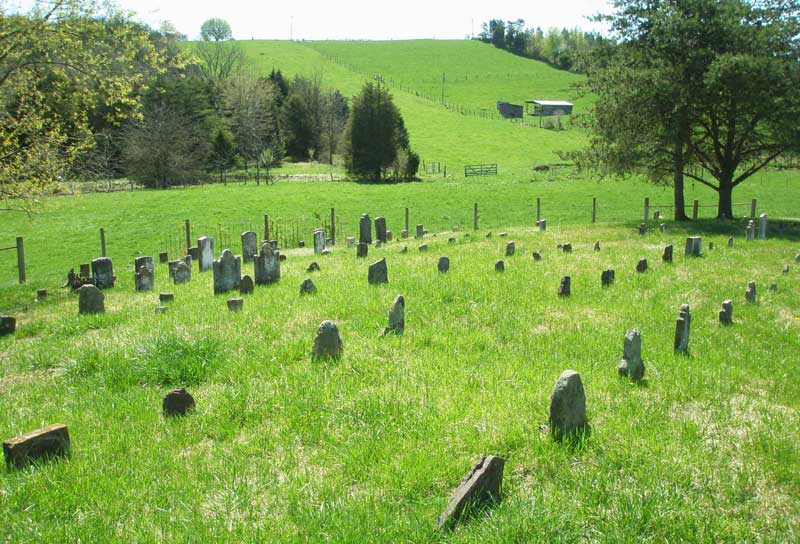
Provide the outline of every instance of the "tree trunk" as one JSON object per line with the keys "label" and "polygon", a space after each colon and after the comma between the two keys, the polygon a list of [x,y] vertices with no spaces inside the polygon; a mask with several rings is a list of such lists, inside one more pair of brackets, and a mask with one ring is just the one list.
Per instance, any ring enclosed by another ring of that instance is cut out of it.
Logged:
{"label": "tree trunk", "polygon": [[732,193],[733,189],[732,176],[725,175],[720,181],[718,192],[718,219],[733,219],[732,204]]}
{"label": "tree trunk", "polygon": [[684,193],[684,175],[683,173],[685,165],[684,148],[684,140],[686,121],[683,115],[679,118],[679,128],[675,137],[673,154],[674,170],[674,177],[673,181],[674,189],[674,221],[688,221],[689,219],[685,212]]}

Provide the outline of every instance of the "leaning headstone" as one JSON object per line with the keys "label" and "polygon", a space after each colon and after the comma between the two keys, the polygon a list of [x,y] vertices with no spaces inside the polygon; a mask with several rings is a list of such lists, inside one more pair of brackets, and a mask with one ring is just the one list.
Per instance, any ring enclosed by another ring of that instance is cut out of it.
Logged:
{"label": "leaning headstone", "polygon": [[662,261],[665,262],[671,263],[673,260],[673,247],[672,245],[668,245],[664,247],[664,248],[662,256]]}
{"label": "leaning headstone", "polygon": [[248,275],[244,275],[241,280],[239,284],[239,290],[240,294],[252,294],[254,291],[254,282],[252,278]]}
{"label": "leaning headstone", "polygon": [[762,240],[766,239],[767,232],[768,218],[767,214],[765,212],[759,216],[759,226],[758,237]]}
{"label": "leaning headstone", "polygon": [[396,334],[402,334],[404,331],[404,313],[405,303],[403,295],[397,295],[392,305],[389,310],[388,317],[388,324],[383,332],[383,336],[391,333]]}
{"label": "leaning headstone", "polygon": [[263,241],[260,253],[256,257],[254,269],[255,285],[267,285],[279,281],[280,277],[280,253],[272,248],[272,244]]}
{"label": "leaning headstone", "polygon": [[542,257],[540,251],[537,250],[532,253],[532,257],[534,261],[541,261],[542,259]]}
{"label": "leaning headstone", "polygon": [[174,294],[172,293],[160,293],[159,296],[159,302],[163,304],[163,303],[172,302],[174,301]]}
{"label": "leaning headstone", "polygon": [[648,267],[648,263],[646,258],[640,258],[640,259],[637,264],[636,269],[637,273],[642,273],[646,272]]}
{"label": "leaning headstone", "polygon": [[423,244],[419,246],[418,249],[421,252],[423,252],[428,250],[428,246],[427,244]]}
{"label": "leaning headstone", "polygon": [[233,298],[227,300],[227,306],[229,311],[233,312],[237,312],[242,311],[243,307],[243,302],[244,302],[242,298]]}
{"label": "leaning headstone", "polygon": [[68,456],[70,448],[70,439],[67,427],[63,424],[53,424],[43,428],[3,441],[3,449],[6,465],[10,468],[22,469],[32,461],[43,459]]}
{"label": "leaning headstone", "polygon": [[327,320],[322,322],[318,328],[316,336],[313,344],[312,355],[312,360],[337,359],[340,357],[342,350],[342,341],[336,324],[331,321]]}
{"label": "leaning headstone", "polygon": [[726,300],[722,303],[722,307],[719,313],[719,319],[720,323],[724,325],[728,325],[732,324],[733,309],[733,305],[732,300]]}
{"label": "leaning headstone", "polygon": [[387,232],[386,219],[381,216],[375,218],[375,229],[376,239],[382,243],[387,243]]}
{"label": "leaning headstone", "polygon": [[646,235],[647,229],[647,227],[645,223],[641,223],[638,229],[639,235],[643,236]]}
{"label": "leaning headstone", "polygon": [[0,318],[0,337],[11,335],[15,333],[16,327],[16,318],[12,316],[1,315]]}
{"label": "leaning headstone", "polygon": [[346,240],[348,249],[354,247],[355,243],[355,237],[347,237]]}
{"label": "leaning headstone", "polygon": [[582,434],[587,425],[586,412],[586,400],[583,385],[579,373],[573,370],[565,370],[556,381],[550,397],[550,404],[549,419],[551,435],[557,440]]}
{"label": "leaning headstone", "polygon": [[241,257],[235,256],[228,248],[222,251],[219,260],[213,261],[213,276],[214,294],[224,293],[234,289],[237,289],[241,280]]}
{"label": "leaning headstone", "polygon": [[256,233],[252,231],[247,231],[242,233],[241,232],[242,254],[242,258],[243,262],[248,263],[253,261],[258,250],[258,237]]}
{"label": "leaning headstone", "polygon": [[311,294],[316,293],[317,289],[311,278],[307,278],[301,282],[300,289],[300,295]]}
{"label": "leaning headstone", "polygon": [[183,388],[171,390],[165,397],[162,402],[162,411],[164,415],[169,417],[174,416],[182,416],[195,408],[195,402],[191,394],[190,394]]}
{"label": "leaning headstone", "polygon": [[641,355],[641,335],[638,329],[634,328],[627,332],[624,338],[624,343],[623,356],[618,368],[618,373],[622,376],[626,376],[635,381],[641,380],[645,371],[645,367]]}
{"label": "leaning headstone", "polygon": [[508,257],[513,256],[515,252],[515,241],[511,241],[506,244],[505,256]]}
{"label": "leaning headstone", "polygon": [[213,268],[214,256],[214,239],[206,236],[198,238],[198,245],[199,257],[198,261],[199,265],[199,271],[203,272]]}
{"label": "leaning headstone", "polygon": [[443,256],[441,257],[440,257],[437,264],[437,268],[439,272],[444,273],[448,272],[449,270],[450,262],[448,257],[444,256]]}
{"label": "leaning headstone", "polygon": [[734,247],[734,239],[732,236],[728,238],[727,246],[730,248]]}
{"label": "leaning headstone", "polygon": [[154,260],[152,256],[141,256],[135,258],[134,265],[134,272],[138,272],[142,266],[146,267],[150,270],[151,274],[155,272]]}
{"label": "leaning headstone", "polygon": [[383,284],[388,283],[388,269],[385,258],[384,258],[371,264],[368,270],[368,284]]}
{"label": "leaning headstone", "polygon": [[702,248],[702,237],[687,237],[685,245],[685,256],[690,257],[697,257],[701,256]]}
{"label": "leaning headstone", "polygon": [[174,284],[179,284],[188,283],[191,279],[191,265],[185,262],[186,261],[182,261],[177,263],[174,273],[173,278]]}
{"label": "leaning headstone", "polygon": [[142,266],[135,275],[135,291],[149,291],[153,289],[154,283],[154,276],[152,271],[146,266]]}
{"label": "leaning headstone", "polygon": [[558,290],[558,296],[567,297],[571,295],[571,278],[568,276],[564,276],[561,280]]}
{"label": "leaning headstone", "polygon": [[593,248],[595,252],[597,252],[601,250],[600,243],[599,239],[598,241],[595,241],[594,246]]}
{"label": "leaning headstone", "polygon": [[95,286],[91,284],[85,284],[78,290],[79,300],[79,314],[90,314],[103,313],[105,312],[104,301],[105,295]]}
{"label": "leaning headstone", "polygon": [[113,271],[112,259],[107,257],[101,257],[91,261],[92,275],[93,284],[100,289],[114,288],[115,278]]}
{"label": "leaning headstone", "polygon": [[314,261],[307,267],[306,272],[311,272],[318,271],[321,269],[316,261]]}
{"label": "leaning headstone", "polygon": [[680,353],[688,353],[688,349],[690,334],[691,316],[689,306],[688,304],[682,304],[679,317],[676,321],[675,335],[674,340],[674,351]]}
{"label": "leaning headstone", "polygon": [[605,270],[601,274],[601,287],[607,287],[613,284],[615,279],[615,270],[610,268]]}
{"label": "leaning headstone", "polygon": [[458,487],[454,490],[446,509],[439,515],[437,527],[438,530],[447,530],[452,528],[460,519],[501,500],[503,473],[505,460],[501,457],[491,456],[486,456],[479,461],[462,480]]}
{"label": "leaning headstone", "polygon": [[370,218],[368,214],[365,213],[360,216],[359,225],[359,243],[372,244],[372,233],[371,235],[372,224]]}
{"label": "leaning headstone", "polygon": [[368,255],[368,249],[369,245],[366,243],[361,243],[361,242],[357,244],[357,257],[360,258],[366,258]]}
{"label": "leaning headstone", "polygon": [[159,253],[159,262],[163,264],[167,263],[169,259],[168,254],[167,252],[163,252]]}
{"label": "leaning headstone", "polygon": [[323,229],[315,229],[313,233],[314,249],[314,254],[321,254],[325,247],[325,234]]}
{"label": "leaning headstone", "polygon": [[505,268],[504,261],[502,260],[498,260],[495,264],[494,268],[496,272],[504,272]]}
{"label": "leaning headstone", "polygon": [[756,303],[756,286],[755,281],[749,281],[747,289],[745,293],[747,303]]}
{"label": "leaning headstone", "polygon": [[416,238],[419,239],[423,238],[424,234],[424,228],[422,224],[417,224],[416,227]]}

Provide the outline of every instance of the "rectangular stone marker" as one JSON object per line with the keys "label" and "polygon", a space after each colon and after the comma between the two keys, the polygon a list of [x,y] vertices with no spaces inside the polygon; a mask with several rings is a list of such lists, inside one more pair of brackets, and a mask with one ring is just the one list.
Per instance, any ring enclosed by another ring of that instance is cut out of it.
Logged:
{"label": "rectangular stone marker", "polygon": [[170,278],[174,278],[176,269],[179,263],[183,262],[184,261],[176,260],[171,260],[168,264],[168,268],[169,276]]}
{"label": "rectangular stone marker", "polygon": [[730,248],[734,247],[734,239],[733,237],[729,237],[728,242],[727,244],[729,248]]}
{"label": "rectangular stone marker", "polygon": [[371,220],[368,214],[365,213],[361,215],[359,222],[359,243],[372,244],[372,236],[371,231],[372,227]]}
{"label": "rectangular stone marker", "polygon": [[174,294],[172,293],[160,293],[159,296],[159,302],[162,303],[173,302],[174,300]]}
{"label": "rectangular stone marker", "polygon": [[756,286],[755,281],[748,282],[748,287],[745,294],[747,303],[756,303]]}
{"label": "rectangular stone marker", "polygon": [[227,306],[229,311],[236,312],[243,310],[243,298],[234,298],[227,301]]}
{"label": "rectangular stone marker", "polygon": [[375,218],[375,225],[376,239],[383,243],[387,243],[387,230],[386,219],[381,216]]}
{"label": "rectangular stone marker", "polygon": [[192,257],[193,261],[199,261],[200,251],[198,247],[192,247],[188,249],[188,254]]}
{"label": "rectangular stone marker", "polygon": [[615,270],[610,268],[605,270],[601,274],[601,284],[603,287],[607,287],[613,284],[615,279]]}
{"label": "rectangular stone marker", "polygon": [[493,503],[499,502],[501,498],[503,474],[505,460],[501,457],[487,456],[481,459],[470,471],[454,491],[446,508],[439,517],[437,528],[441,530],[450,529],[465,515]]}
{"label": "rectangular stone marker", "polygon": [[280,253],[272,248],[272,244],[263,241],[260,254],[256,257],[255,264],[255,269],[254,273],[256,285],[264,285],[276,282],[280,279]]}
{"label": "rectangular stone marker", "polygon": [[643,236],[646,235],[647,229],[647,227],[645,223],[641,223],[638,229],[639,235]]}
{"label": "rectangular stone marker", "polygon": [[368,253],[368,249],[369,245],[365,243],[358,243],[357,246],[357,257],[359,258],[363,258],[367,257]]}
{"label": "rectangular stone marker", "polygon": [[160,253],[159,254],[159,261],[160,263],[165,264],[167,263],[169,259],[168,254],[167,252],[162,252]]}
{"label": "rectangular stone marker", "polygon": [[253,261],[258,250],[258,240],[257,233],[250,231],[241,233],[242,253],[242,258],[243,262],[248,263]]}
{"label": "rectangular stone marker", "polygon": [[662,261],[664,262],[671,263],[673,260],[673,247],[672,245],[668,245],[664,247],[664,248],[662,256]]}
{"label": "rectangular stone marker", "polygon": [[762,240],[766,239],[768,222],[768,217],[766,213],[760,215],[759,220],[759,228],[758,237]]}
{"label": "rectangular stone marker", "polygon": [[321,254],[326,247],[325,240],[325,233],[323,229],[318,228],[313,231],[314,249],[314,254]]}
{"label": "rectangular stone marker", "polygon": [[722,304],[722,308],[719,313],[719,319],[720,323],[724,325],[728,325],[732,324],[733,306],[732,300],[725,300]]}
{"label": "rectangular stone marker", "polygon": [[4,441],[3,448],[6,464],[10,467],[21,469],[33,460],[50,457],[63,457],[69,455],[70,439],[67,427],[63,424],[53,424],[26,434]]}
{"label": "rectangular stone marker", "polygon": [[386,233],[386,241],[388,242],[392,241],[393,237],[393,235],[391,230],[387,230]]}
{"label": "rectangular stone marker", "polygon": [[701,256],[702,248],[702,237],[687,237],[685,245],[685,256],[690,257],[697,257]]}
{"label": "rectangular stone marker", "polygon": [[676,321],[676,325],[674,341],[674,351],[681,353],[688,353],[688,346],[689,342],[691,318],[688,304],[682,304],[679,317]]}
{"label": "rectangular stone marker", "polygon": [[91,278],[91,272],[90,265],[88,264],[81,264],[79,268],[79,274],[80,278]]}
{"label": "rectangular stone marker", "polygon": [[407,239],[409,236],[408,230],[403,229],[401,232],[401,238],[403,239]]}
{"label": "rectangular stone marker", "polygon": [[545,219],[541,219],[536,222],[536,223],[539,228],[539,232],[546,232],[547,226],[547,220]]}
{"label": "rectangular stone marker", "polygon": [[569,297],[571,294],[571,280],[570,276],[564,276],[561,280],[558,290],[558,296],[565,297]]}
{"label": "rectangular stone marker", "polygon": [[416,227],[416,238],[419,239],[423,238],[424,234],[424,228],[422,224],[417,224]]}
{"label": "rectangular stone marker", "polygon": [[388,283],[388,269],[385,258],[384,258],[371,264],[368,269],[368,284],[383,284]]}
{"label": "rectangular stone marker", "polygon": [[752,220],[750,220],[747,225],[746,230],[746,241],[754,241],[755,237],[755,222]]}
{"label": "rectangular stone marker", "polygon": [[202,272],[212,269],[214,260],[214,239],[206,236],[204,236],[198,239],[198,245],[199,257],[198,261],[199,265],[199,271]]}
{"label": "rectangular stone marker", "polygon": [[145,266],[149,269],[151,273],[155,272],[154,260],[152,256],[141,256],[135,258],[134,266],[134,271],[138,272],[141,267]]}
{"label": "rectangular stone marker", "polygon": [[146,266],[141,266],[135,274],[135,289],[137,292],[142,291],[149,291],[153,289],[154,285],[154,273]]}
{"label": "rectangular stone marker", "polygon": [[355,244],[355,238],[353,237],[347,237],[346,240],[348,249],[349,248],[353,248]]}
{"label": "rectangular stone marker", "polygon": [[189,262],[183,261],[178,262],[174,272],[173,278],[174,284],[179,284],[188,283],[191,279],[191,256],[186,255]]}
{"label": "rectangular stone marker", "polygon": [[102,257],[91,261],[92,274],[93,284],[100,289],[113,288],[116,279],[113,273],[113,268],[112,259],[107,257]]}

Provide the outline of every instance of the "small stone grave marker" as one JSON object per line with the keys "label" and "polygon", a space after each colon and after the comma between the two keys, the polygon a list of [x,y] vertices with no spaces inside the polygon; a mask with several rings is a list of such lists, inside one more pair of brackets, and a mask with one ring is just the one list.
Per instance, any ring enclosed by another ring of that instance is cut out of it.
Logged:
{"label": "small stone grave marker", "polygon": [[368,251],[369,245],[366,243],[361,243],[361,242],[357,244],[357,257],[360,258],[366,258],[368,255]]}
{"label": "small stone grave marker", "polygon": [[636,269],[637,273],[642,273],[646,272],[648,267],[648,263],[646,258],[640,258],[640,259],[637,264]]}
{"label": "small stone grave marker", "polygon": [[353,236],[346,238],[348,248],[353,248],[355,244],[355,237],[351,237]]}
{"label": "small stone grave marker", "polygon": [[329,320],[325,320],[318,327],[312,350],[312,359],[317,360],[338,359],[341,355],[343,346],[338,328],[335,323]]}
{"label": "small stone grave marker", "polygon": [[764,213],[759,216],[759,230],[758,237],[762,240],[766,239],[768,223],[768,217],[766,213]]}
{"label": "small stone grave marker", "polygon": [[0,318],[0,337],[11,335],[15,334],[16,328],[16,318],[12,316],[2,315]]}
{"label": "small stone grave marker", "polygon": [[511,241],[506,244],[505,257],[510,257],[514,255],[515,251],[515,241]]}
{"label": "small stone grave marker", "polygon": [[250,275],[244,275],[241,280],[239,284],[239,291],[241,295],[252,294],[254,291],[254,282]]}
{"label": "small stone grave marker", "polygon": [[679,316],[676,322],[674,342],[674,351],[680,353],[688,353],[691,319],[689,304],[682,304]]}
{"label": "small stone grave marker", "polygon": [[244,302],[242,298],[233,298],[227,300],[227,306],[229,311],[233,312],[237,312],[242,311],[243,307],[243,302]]}
{"label": "small stone grave marker", "polygon": [[366,212],[360,216],[359,225],[359,243],[372,244],[372,233],[371,235],[372,225],[371,220],[368,214]]}
{"label": "small stone grave marker", "polygon": [[563,297],[569,297],[571,294],[571,278],[568,276],[564,276],[561,280],[558,290],[558,296]]}
{"label": "small stone grave marker", "polygon": [[92,282],[98,289],[104,289],[113,288],[116,277],[114,276],[112,259],[107,257],[101,257],[91,261],[92,275]]}
{"label": "small stone grave marker", "polygon": [[504,262],[503,260],[499,260],[495,263],[494,267],[496,272],[504,272],[505,268]]}
{"label": "small stone grave marker", "polygon": [[539,250],[532,252],[532,257],[534,261],[540,261],[543,259]]}
{"label": "small stone grave marker", "polygon": [[184,261],[180,261],[176,265],[173,276],[173,280],[174,284],[179,284],[188,283],[191,279],[191,272],[192,268],[190,264],[189,264]]}
{"label": "small stone grave marker", "polygon": [[314,261],[307,267],[306,272],[311,272],[318,271],[321,269],[316,261]]}
{"label": "small stone grave marker", "polygon": [[562,251],[565,253],[571,253],[573,248],[571,243],[567,242],[561,246]]}
{"label": "small stone grave marker", "polygon": [[79,314],[92,314],[103,313],[105,312],[104,301],[105,295],[95,286],[91,284],[85,284],[78,290],[79,300]]}
{"label": "small stone grave marker", "polygon": [[545,232],[547,228],[547,220],[545,219],[541,219],[536,222],[540,232]]}
{"label": "small stone grave marker", "polygon": [[174,300],[174,294],[172,293],[160,293],[159,296],[159,302],[163,304],[164,303],[173,302]]}
{"label": "small stone grave marker", "polygon": [[441,257],[440,257],[437,264],[437,268],[440,273],[445,273],[449,271],[450,263],[449,257],[443,256]]}
{"label": "small stone grave marker", "polygon": [[168,254],[167,252],[162,252],[160,253],[159,254],[159,261],[160,263],[165,264],[167,263],[169,259]]}
{"label": "small stone grave marker", "polygon": [[375,220],[375,227],[376,239],[382,243],[386,243],[388,241],[387,236],[387,230],[386,219],[382,216],[378,216]]}
{"label": "small stone grave marker", "polygon": [[719,313],[719,319],[720,323],[724,325],[728,325],[732,324],[733,310],[733,304],[732,300],[726,300],[722,303],[722,307]]}
{"label": "small stone grave marker", "polygon": [[144,266],[148,268],[152,274],[155,272],[154,260],[152,256],[141,256],[135,258],[134,263],[134,271],[137,272]]}
{"label": "small stone grave marker", "polygon": [[641,223],[639,226],[638,231],[639,235],[642,236],[646,235],[647,229],[647,227],[645,223]]}
{"label": "small stone grave marker", "polygon": [[421,252],[423,252],[428,250],[428,246],[427,244],[423,244],[419,246],[418,249]]}
{"label": "small stone grave marker", "polygon": [[167,393],[162,402],[162,411],[164,415],[168,417],[179,416],[183,416],[195,409],[195,399],[183,388],[174,389]]}
{"label": "small stone grave marker", "polygon": [[423,238],[424,234],[424,228],[422,224],[417,224],[416,227],[416,238],[419,239]]}
{"label": "small stone grave marker", "polygon": [[749,281],[747,289],[745,293],[746,301],[749,303],[756,303],[756,286],[755,281]]}
{"label": "small stone grave marker", "polygon": [[730,248],[734,247],[734,236],[733,238],[732,236],[728,238],[727,246]]}
{"label": "small stone grave marker", "polygon": [[388,326],[383,330],[383,335],[392,334],[402,334],[404,331],[404,317],[405,301],[403,295],[397,295],[395,298],[393,303],[388,312]]}
{"label": "small stone grave marker", "polygon": [[37,300],[41,302],[45,300],[46,299],[48,294],[47,289],[38,289],[37,292]]}
{"label": "small stone grave marker", "polygon": [[641,355],[641,335],[639,329],[633,328],[626,333],[624,340],[623,356],[618,368],[618,373],[622,376],[626,376],[635,381],[641,380],[645,371],[645,367]]}
{"label": "small stone grave marker", "polygon": [[403,254],[407,253],[408,249],[408,246],[402,246],[400,250],[399,249],[399,253]]}
{"label": "small stone grave marker", "polygon": [[313,282],[310,278],[306,278],[301,282],[300,289],[300,295],[313,294],[317,292],[317,288]]}
{"label": "small stone grave marker", "polygon": [[67,426],[63,424],[53,424],[45,427],[4,441],[3,446],[5,461],[8,467],[21,469],[34,460],[68,456],[70,448],[70,439]]}
{"label": "small stone grave marker", "polygon": [[368,270],[368,284],[383,284],[388,283],[388,269],[385,258],[384,258],[371,264]]}
{"label": "small stone grave marker", "polygon": [[771,282],[769,287],[769,291],[772,292],[777,292],[778,290],[778,286],[777,282]]}
{"label": "small stone grave marker", "polygon": [[441,531],[451,529],[461,518],[477,511],[501,500],[503,474],[505,459],[495,456],[486,456],[479,461],[462,480],[458,487],[454,490],[447,506],[438,518],[437,529]]}
{"label": "small stone grave marker", "polygon": [[608,268],[601,273],[601,286],[606,287],[610,286],[614,283],[615,279],[615,269]]}
{"label": "small stone grave marker", "polygon": [[139,292],[152,290],[154,286],[154,275],[148,266],[141,266],[135,274],[135,291]]}
{"label": "small stone grave marker", "polygon": [[687,237],[685,245],[685,256],[690,257],[700,257],[702,250],[702,237]]}
{"label": "small stone grave marker", "polygon": [[314,251],[315,254],[321,254],[325,247],[325,234],[323,229],[316,229],[313,231]]}
{"label": "small stone grave marker", "polygon": [[673,262],[673,249],[674,249],[672,245],[668,245],[664,247],[664,248],[662,256],[662,261],[665,262],[669,263]]}
{"label": "small stone grave marker", "polygon": [[573,370],[565,370],[556,381],[550,397],[550,408],[549,415],[550,431],[553,438],[559,441],[565,438],[570,438],[582,434],[587,427],[585,391],[579,373]]}
{"label": "small stone grave marker", "polygon": [[599,252],[601,249],[600,245],[600,241],[598,240],[599,241],[595,241],[593,248],[595,252]]}

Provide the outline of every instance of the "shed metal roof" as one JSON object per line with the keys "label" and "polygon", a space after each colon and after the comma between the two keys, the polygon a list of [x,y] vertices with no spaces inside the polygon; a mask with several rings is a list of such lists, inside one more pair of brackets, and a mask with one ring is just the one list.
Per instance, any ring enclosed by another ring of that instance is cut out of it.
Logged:
{"label": "shed metal roof", "polygon": [[544,106],[573,106],[573,104],[569,102],[565,101],[559,101],[537,100],[530,100],[525,103],[533,103]]}

